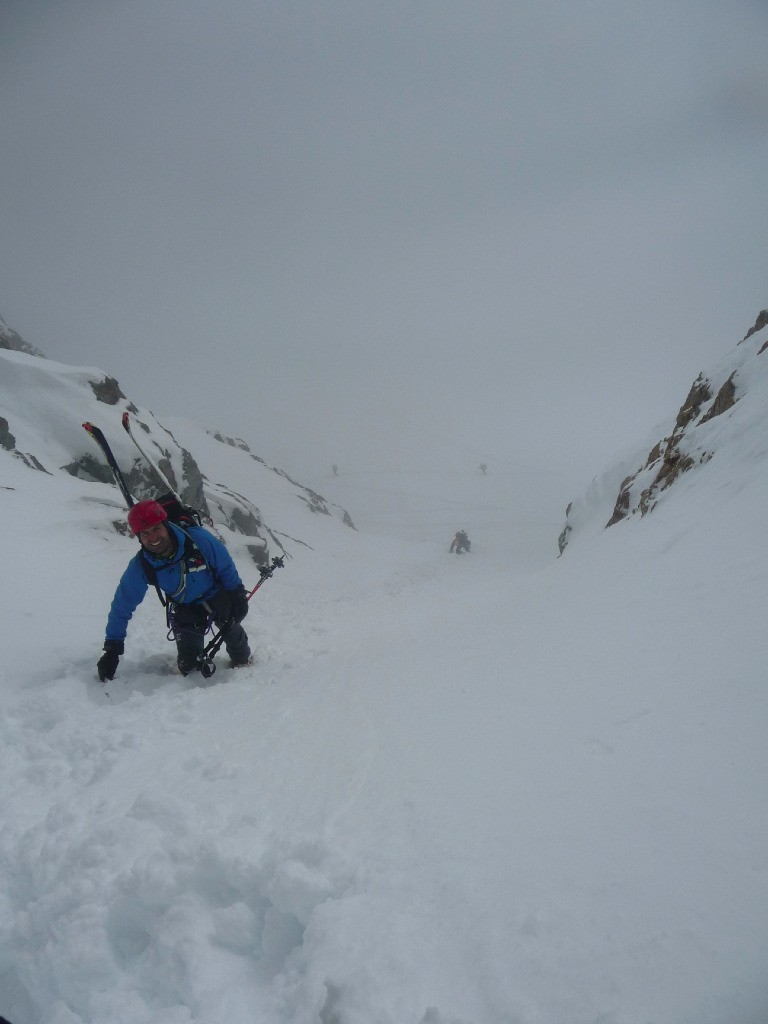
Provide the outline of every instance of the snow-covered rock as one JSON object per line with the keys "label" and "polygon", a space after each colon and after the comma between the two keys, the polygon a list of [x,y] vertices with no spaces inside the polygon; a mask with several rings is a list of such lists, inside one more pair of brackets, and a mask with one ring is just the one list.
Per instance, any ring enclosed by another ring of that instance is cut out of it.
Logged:
{"label": "snow-covered rock", "polygon": [[661,502],[668,501],[679,489],[678,484],[684,477],[690,484],[690,474],[710,473],[726,481],[740,472],[742,460],[765,455],[768,450],[768,435],[765,430],[768,403],[768,311],[762,311],[750,331],[726,357],[695,379],[670,428],[660,439],[658,431],[595,479],[581,497],[569,505],[559,543],[561,554],[574,537],[615,525],[624,520],[647,515]]}
{"label": "snow-covered rock", "polygon": [[[290,525],[266,519],[255,495],[282,490],[305,512],[318,513],[347,526],[353,526],[349,513],[250,452],[246,444],[234,447],[224,438],[187,424],[184,445],[153,413],[127,400],[116,380],[95,367],[72,367],[11,349],[0,351],[0,445],[29,467],[53,475],[65,473],[87,481],[109,484],[112,490],[108,497],[105,491],[105,513],[122,529],[122,514],[115,520],[114,505],[116,494],[112,475],[100,452],[81,425],[88,420],[104,431],[134,498],[153,497],[172,488],[186,503],[201,511],[221,533],[240,535],[248,539],[247,550],[257,564],[265,564],[271,554],[289,551],[291,543],[313,543],[293,520]],[[219,466],[233,455],[242,463],[249,460],[250,498],[233,488]],[[137,442],[149,460],[145,459],[122,427],[123,413],[128,413]],[[206,451],[205,468],[201,468],[193,452],[198,445]],[[220,459],[210,448],[212,435],[221,454],[226,449],[227,459]]]}
{"label": "snow-covered rock", "polygon": [[2,317],[0,317],[0,349],[6,349],[21,352],[43,358],[45,357],[42,352],[34,346],[29,343],[15,331],[9,327]]}

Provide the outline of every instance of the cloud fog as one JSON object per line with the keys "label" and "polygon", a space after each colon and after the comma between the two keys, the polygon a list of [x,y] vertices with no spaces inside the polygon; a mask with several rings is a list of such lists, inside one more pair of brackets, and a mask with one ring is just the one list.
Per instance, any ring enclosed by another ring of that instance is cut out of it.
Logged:
{"label": "cloud fog", "polygon": [[0,16],[0,107],[4,147],[0,311],[11,325],[55,360],[98,366],[116,375],[127,393],[156,411],[176,414],[292,452],[296,470],[398,458],[549,462],[588,475],[674,410],[695,373],[742,336],[766,301],[763,269],[768,92],[763,50],[765,11],[753,3],[509,3],[271,4],[230,0],[218,5],[133,3],[6,3]]}

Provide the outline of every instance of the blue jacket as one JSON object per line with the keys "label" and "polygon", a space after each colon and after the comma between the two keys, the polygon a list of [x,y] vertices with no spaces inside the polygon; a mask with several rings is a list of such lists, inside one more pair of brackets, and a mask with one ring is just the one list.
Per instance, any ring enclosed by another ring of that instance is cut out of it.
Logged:
{"label": "blue jacket", "polygon": [[[114,595],[107,622],[106,639],[125,640],[128,622],[145,596],[149,585],[140,561],[143,556],[156,568],[158,587],[177,603],[192,604],[209,598],[220,589],[233,590],[243,585],[231,556],[224,544],[203,527],[189,527],[186,531],[167,521],[167,526],[177,539],[177,552],[170,561],[156,558],[145,550],[133,557],[121,578]],[[185,557],[185,536],[191,537],[197,550],[191,557]]]}

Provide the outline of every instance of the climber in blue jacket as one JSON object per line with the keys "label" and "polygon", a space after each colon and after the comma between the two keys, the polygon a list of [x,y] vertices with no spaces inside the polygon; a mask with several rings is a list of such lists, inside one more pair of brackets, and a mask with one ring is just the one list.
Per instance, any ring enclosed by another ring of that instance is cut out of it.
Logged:
{"label": "climber in blue jacket", "polygon": [[203,527],[193,526],[183,529],[169,521],[165,509],[155,500],[145,500],[133,505],[128,514],[128,525],[141,544],[141,550],[132,558],[117,586],[108,617],[103,653],[97,664],[98,677],[103,682],[113,679],[122,654],[129,620],[146,595],[150,583],[154,584],[167,612],[168,623],[177,645],[177,663],[181,674],[185,676],[199,668],[205,635],[212,621],[222,630],[222,636],[233,667],[251,664],[251,653],[246,632],[240,624],[247,614],[249,605],[246,591],[230,554],[224,544]]}

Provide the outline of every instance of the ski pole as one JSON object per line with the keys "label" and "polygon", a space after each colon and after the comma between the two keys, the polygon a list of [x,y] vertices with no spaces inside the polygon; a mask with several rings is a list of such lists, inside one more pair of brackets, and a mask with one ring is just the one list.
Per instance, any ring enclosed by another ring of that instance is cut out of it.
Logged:
{"label": "ski pole", "polygon": [[[198,666],[203,677],[210,678],[214,673],[216,669],[214,658],[223,644],[225,635],[235,623],[231,621],[222,626],[197,657]],[[246,596],[246,600],[249,601],[266,580],[272,576],[276,568],[284,568],[284,558],[276,555],[269,566],[263,566],[259,567],[260,577],[258,582]]]}
{"label": "ski pole", "polygon": [[275,569],[284,567],[284,556],[274,556],[270,566],[262,566],[259,568],[260,576],[260,580],[245,598],[249,601],[254,594],[262,585],[265,581],[273,575]]}

